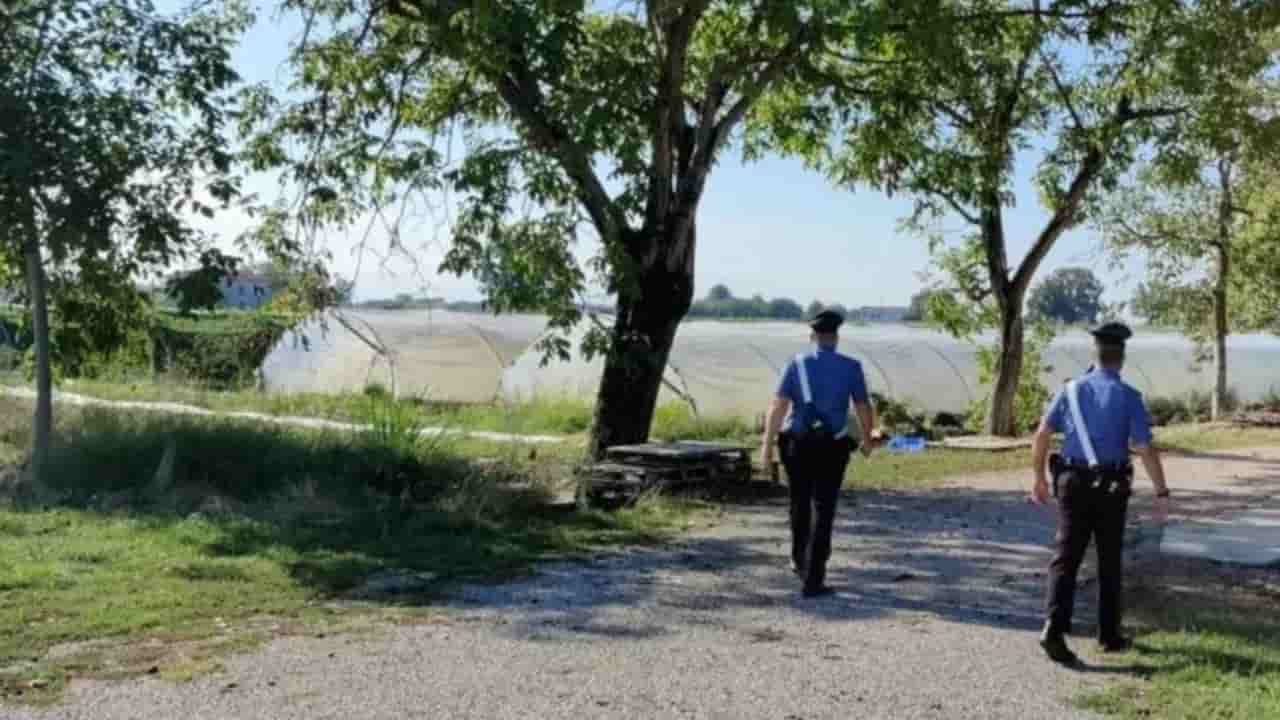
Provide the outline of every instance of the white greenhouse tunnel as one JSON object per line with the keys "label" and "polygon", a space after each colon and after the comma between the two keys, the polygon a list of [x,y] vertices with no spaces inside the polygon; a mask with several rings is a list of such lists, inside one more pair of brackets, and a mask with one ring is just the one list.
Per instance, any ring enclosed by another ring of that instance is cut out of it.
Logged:
{"label": "white greenhouse tunnel", "polygon": [[[433,311],[347,311],[356,328],[365,333],[369,326],[395,354],[399,392],[453,402],[520,401],[541,396],[594,398],[603,360],[543,361],[543,354],[533,346],[546,330],[544,317],[527,315],[494,316]],[[667,374],[668,382],[692,396],[703,414],[753,416],[762,412],[786,362],[808,348],[808,328],[801,324],[687,321],[679,329]],[[980,394],[974,346],[939,332],[900,325],[845,326],[840,349],[862,361],[871,389],[928,412],[964,412]],[[386,362],[337,322],[329,321],[327,333],[313,325],[303,329],[310,349],[288,335],[263,363],[267,387],[272,391],[356,392],[372,381],[391,387]],[[1193,343],[1176,334],[1150,333],[1139,328],[1130,342],[1125,378],[1149,398],[1178,396],[1212,387],[1211,367],[1195,365]],[[1258,400],[1271,389],[1280,390],[1280,339],[1269,336],[1237,336],[1229,341],[1229,383],[1243,401]],[[1093,340],[1086,332],[1074,331],[1059,336],[1046,352],[1046,382],[1054,386],[1090,366]],[[584,323],[572,339],[575,347],[588,326]],[[664,400],[676,397],[664,388]]]}

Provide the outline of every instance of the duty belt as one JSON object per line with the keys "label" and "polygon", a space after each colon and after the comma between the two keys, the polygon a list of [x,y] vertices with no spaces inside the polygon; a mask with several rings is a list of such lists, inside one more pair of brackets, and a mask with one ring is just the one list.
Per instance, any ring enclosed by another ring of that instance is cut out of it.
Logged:
{"label": "duty belt", "polygon": [[[1071,473],[1068,482],[1077,487],[1085,487],[1092,491],[1107,494],[1114,494],[1118,492],[1128,492],[1132,485],[1132,464],[1110,464],[1091,467],[1086,463],[1068,460],[1063,467],[1063,473]],[[1055,478],[1055,490],[1057,479]]]}
{"label": "duty belt", "polygon": [[1133,465],[1127,462],[1121,463],[1112,463],[1100,464],[1096,466],[1091,466],[1087,461],[1063,458],[1063,469],[1079,472],[1082,471],[1100,475],[1127,475],[1133,473]]}

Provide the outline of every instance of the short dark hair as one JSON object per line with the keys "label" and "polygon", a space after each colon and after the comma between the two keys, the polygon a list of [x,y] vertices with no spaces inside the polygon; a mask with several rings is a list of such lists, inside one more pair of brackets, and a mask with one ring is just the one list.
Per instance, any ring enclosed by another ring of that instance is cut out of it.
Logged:
{"label": "short dark hair", "polygon": [[1123,345],[1099,344],[1097,347],[1097,354],[1099,362],[1102,366],[1112,368],[1118,367],[1123,365],[1125,360],[1125,348]]}

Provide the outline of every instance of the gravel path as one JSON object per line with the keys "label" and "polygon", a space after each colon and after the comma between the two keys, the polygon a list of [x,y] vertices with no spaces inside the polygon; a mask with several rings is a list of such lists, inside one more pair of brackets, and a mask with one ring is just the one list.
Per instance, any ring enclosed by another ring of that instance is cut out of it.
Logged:
{"label": "gravel path", "polygon": [[[778,501],[730,509],[715,527],[686,536],[674,545],[603,555],[587,563],[545,565],[536,576],[518,582],[465,588],[452,598],[436,623],[391,628],[381,635],[278,640],[257,653],[228,659],[225,672],[180,685],[149,678],[120,683],[76,681],[66,703],[46,711],[6,708],[10,720],[178,718],[185,720],[247,718],[768,718],[773,720],[835,718],[1091,718],[1073,707],[1070,698],[1124,669],[1101,667],[1084,636],[1075,641],[1089,668],[1067,671],[1044,660],[1035,641],[1052,515],[1026,503],[1015,473],[925,493],[856,493],[843,497],[830,577],[840,594],[815,601],[802,600],[786,565],[786,508]],[[1174,487],[1195,488],[1200,500],[1242,501],[1280,476],[1275,454],[1170,462]],[[1086,635],[1093,615],[1087,590],[1077,616]]]}

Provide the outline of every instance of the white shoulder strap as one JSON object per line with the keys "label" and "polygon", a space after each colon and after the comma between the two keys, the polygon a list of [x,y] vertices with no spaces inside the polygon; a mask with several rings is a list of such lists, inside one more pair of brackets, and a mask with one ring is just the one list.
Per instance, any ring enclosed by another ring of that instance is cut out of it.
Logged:
{"label": "white shoulder strap", "polygon": [[1079,441],[1091,467],[1097,467],[1099,463],[1080,407],[1078,389],[1078,381],[1072,379],[1067,385],[1067,398],[1070,410]]}
{"label": "white shoulder strap", "polygon": [[805,356],[802,354],[796,356],[795,360],[801,388],[803,401],[807,404],[811,404],[813,399],[805,362]]}

